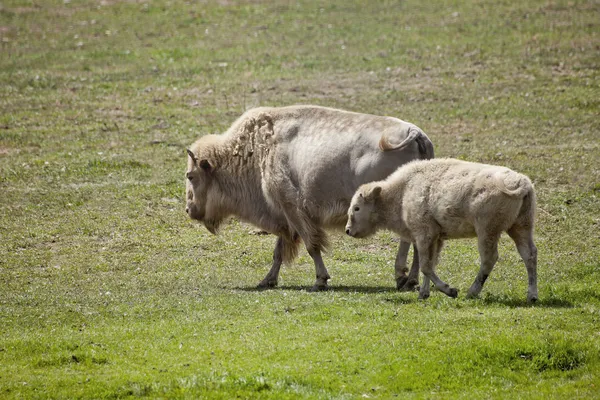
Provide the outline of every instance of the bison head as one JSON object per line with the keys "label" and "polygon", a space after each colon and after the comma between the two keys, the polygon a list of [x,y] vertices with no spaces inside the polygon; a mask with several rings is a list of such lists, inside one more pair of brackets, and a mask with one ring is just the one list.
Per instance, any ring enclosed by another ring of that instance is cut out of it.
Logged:
{"label": "bison head", "polygon": [[348,220],[346,226],[346,233],[352,237],[361,238],[367,237],[375,233],[378,229],[377,223],[378,219],[378,215],[376,207],[376,203],[379,198],[382,189],[381,185],[367,184],[360,187],[353,197],[348,212]]}
{"label": "bison head", "polygon": [[205,226],[211,233],[215,234],[222,220],[214,206],[214,199],[212,199],[211,190],[214,184],[214,165],[207,159],[198,157],[195,153],[188,149],[188,165],[186,173],[186,212],[190,218],[203,222]]}

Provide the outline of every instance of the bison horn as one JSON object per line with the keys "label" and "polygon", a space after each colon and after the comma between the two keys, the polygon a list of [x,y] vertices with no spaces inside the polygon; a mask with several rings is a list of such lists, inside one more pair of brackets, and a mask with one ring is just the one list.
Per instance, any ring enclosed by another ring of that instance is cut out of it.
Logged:
{"label": "bison horn", "polygon": [[198,165],[198,161],[196,157],[192,151],[188,149],[186,149],[187,151],[187,153],[192,160],[195,165]]}

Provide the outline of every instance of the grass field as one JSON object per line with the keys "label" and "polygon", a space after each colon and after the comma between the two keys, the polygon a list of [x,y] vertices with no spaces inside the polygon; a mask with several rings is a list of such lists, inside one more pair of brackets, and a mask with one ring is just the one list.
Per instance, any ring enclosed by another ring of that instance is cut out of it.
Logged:
{"label": "grass field", "polygon": [[[597,0],[349,1],[152,1],[6,0],[0,7],[0,398],[360,398],[600,398],[600,4]],[[253,228],[234,220],[214,237],[184,213],[185,148],[202,134],[222,132],[249,106],[309,103],[398,117],[419,125],[435,143],[437,155],[508,166],[532,177],[538,194],[537,227],[540,303],[526,306],[527,273],[509,238],[502,237],[498,264],[477,301],[464,299],[479,267],[475,240],[447,242],[438,271],[441,278],[460,289],[458,300],[434,291],[428,301],[417,301],[417,293],[397,293],[392,275],[397,239],[387,232],[362,242],[335,233],[325,262],[333,278],[329,292],[310,293],[315,267],[305,250],[294,264],[283,268],[279,288],[265,292],[253,289],[270,267],[275,237],[254,234]]]}

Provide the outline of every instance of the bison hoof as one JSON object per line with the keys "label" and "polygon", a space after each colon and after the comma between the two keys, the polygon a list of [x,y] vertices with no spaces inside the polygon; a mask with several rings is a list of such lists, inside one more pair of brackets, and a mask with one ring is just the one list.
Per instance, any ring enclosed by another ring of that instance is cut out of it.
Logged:
{"label": "bison hoof", "polygon": [[410,279],[412,280],[408,280],[405,283],[399,290],[403,292],[408,292],[412,291],[419,290],[418,281],[419,280]]}
{"label": "bison hoof", "polygon": [[455,288],[450,288],[448,292],[448,296],[452,298],[457,298],[458,294],[458,290]]}
{"label": "bison hoof", "polygon": [[257,289],[266,289],[273,288],[277,286],[277,281],[269,280],[263,280],[257,285]]}
{"label": "bison hoof", "polygon": [[396,278],[396,286],[397,290],[404,291],[402,290],[408,279],[407,277]]}
{"label": "bison hoof", "polygon": [[329,288],[326,284],[324,285],[318,285],[316,284],[308,291],[313,292],[318,292],[325,291],[329,290]]}
{"label": "bison hoof", "polygon": [[425,300],[429,298],[430,296],[430,292],[428,292],[422,293],[424,292],[419,292],[419,294],[418,299],[421,300]]}

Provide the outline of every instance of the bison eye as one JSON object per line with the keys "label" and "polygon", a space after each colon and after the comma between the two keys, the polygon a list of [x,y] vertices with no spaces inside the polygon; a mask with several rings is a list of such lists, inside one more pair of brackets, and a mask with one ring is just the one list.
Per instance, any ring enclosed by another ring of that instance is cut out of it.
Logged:
{"label": "bison eye", "polygon": [[357,206],[357,207],[354,208],[354,211],[357,212],[361,209]]}

